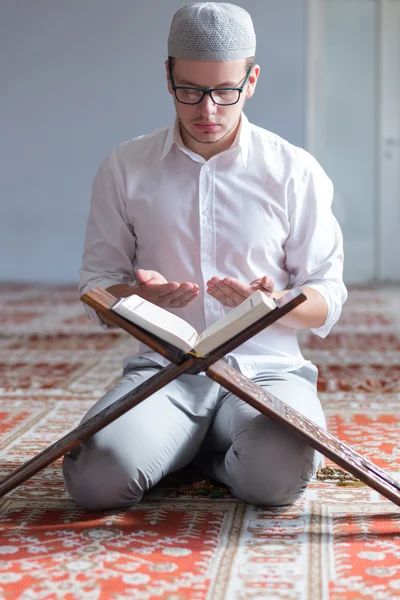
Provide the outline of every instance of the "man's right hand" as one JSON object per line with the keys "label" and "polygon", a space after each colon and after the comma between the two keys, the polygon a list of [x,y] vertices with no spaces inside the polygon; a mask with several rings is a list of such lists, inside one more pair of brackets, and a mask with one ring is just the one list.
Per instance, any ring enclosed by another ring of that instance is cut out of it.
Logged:
{"label": "man's right hand", "polygon": [[136,273],[137,284],[136,289],[136,294],[145,299],[161,307],[169,307],[174,308],[187,306],[191,302],[199,295],[199,285],[189,282],[180,283],[176,282],[169,282],[157,271],[138,269]]}

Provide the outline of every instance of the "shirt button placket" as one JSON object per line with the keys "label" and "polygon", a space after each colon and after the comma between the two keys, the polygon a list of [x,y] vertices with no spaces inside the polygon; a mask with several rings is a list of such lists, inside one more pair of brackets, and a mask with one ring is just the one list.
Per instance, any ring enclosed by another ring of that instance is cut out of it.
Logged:
{"label": "shirt button placket", "polygon": [[[201,246],[201,261],[204,283],[213,276],[215,272],[214,255],[214,233],[213,212],[212,181],[213,171],[207,163],[203,168],[200,177],[200,184],[199,188],[200,200],[200,224]],[[215,318],[212,318],[212,311],[216,302],[206,293],[204,298],[205,306],[205,317],[207,326],[214,322]]]}

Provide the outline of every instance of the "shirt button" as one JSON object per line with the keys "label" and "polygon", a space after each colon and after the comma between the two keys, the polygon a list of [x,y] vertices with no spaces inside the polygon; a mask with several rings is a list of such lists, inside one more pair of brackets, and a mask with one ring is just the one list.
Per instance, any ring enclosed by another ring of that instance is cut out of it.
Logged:
{"label": "shirt button", "polygon": [[210,168],[207,164],[204,168],[205,171],[208,172],[210,171]]}

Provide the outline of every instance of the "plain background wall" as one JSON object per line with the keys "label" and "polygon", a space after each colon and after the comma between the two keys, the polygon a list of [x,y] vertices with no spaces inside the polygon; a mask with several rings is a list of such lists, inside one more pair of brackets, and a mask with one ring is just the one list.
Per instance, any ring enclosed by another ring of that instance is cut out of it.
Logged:
{"label": "plain background wall", "polygon": [[323,109],[318,129],[321,149],[315,154],[334,182],[335,192],[333,207],[342,229],[344,240],[344,276],[347,283],[371,282],[379,276],[377,260],[379,253],[377,225],[379,221],[379,200],[377,196],[377,187],[379,180],[379,157],[380,153],[377,126],[379,111],[379,69],[377,48],[379,43],[378,25],[379,21],[379,3],[374,0],[325,0],[325,38],[321,53],[324,57],[321,78],[321,97]]}
{"label": "plain background wall", "polygon": [[[0,0],[0,280],[29,281],[64,283],[77,281],[88,213],[92,180],[101,161],[118,143],[169,124],[174,116],[173,102],[166,89],[164,64],[169,26],[174,12],[189,1],[165,0]],[[257,60],[262,69],[256,93],[246,106],[246,114],[253,122],[277,133],[297,145],[305,146],[306,48],[306,0],[237,0],[252,15],[257,35]]]}

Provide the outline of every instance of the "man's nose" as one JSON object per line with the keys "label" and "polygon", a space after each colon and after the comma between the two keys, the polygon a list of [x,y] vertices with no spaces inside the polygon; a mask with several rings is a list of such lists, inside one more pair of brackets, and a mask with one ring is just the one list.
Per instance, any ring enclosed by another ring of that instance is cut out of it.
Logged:
{"label": "man's nose", "polygon": [[205,94],[202,100],[198,105],[200,114],[204,116],[215,114],[216,110],[216,105],[213,101],[210,94]]}

